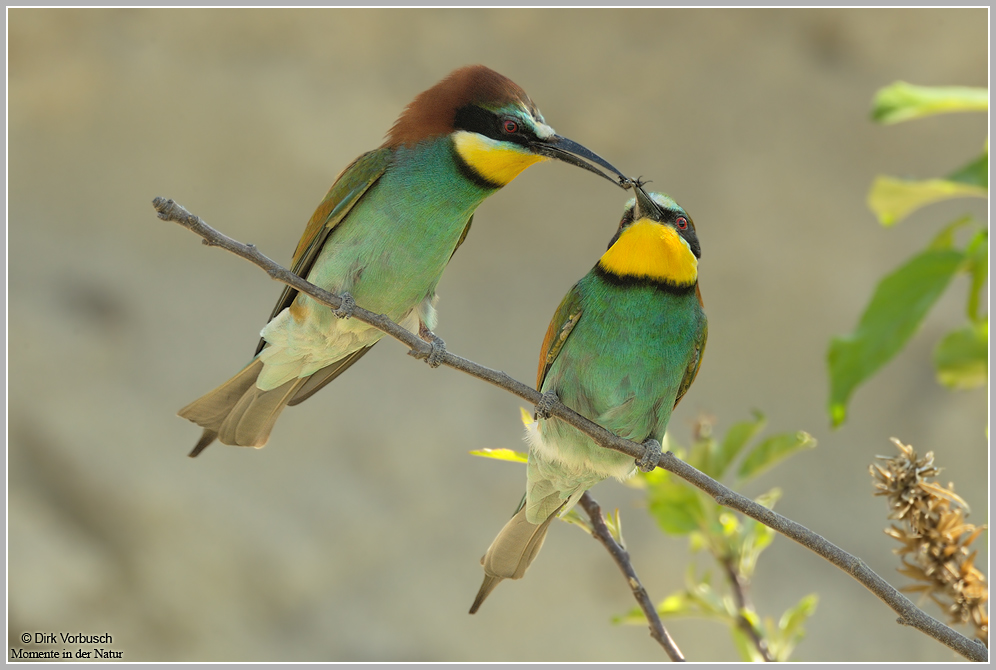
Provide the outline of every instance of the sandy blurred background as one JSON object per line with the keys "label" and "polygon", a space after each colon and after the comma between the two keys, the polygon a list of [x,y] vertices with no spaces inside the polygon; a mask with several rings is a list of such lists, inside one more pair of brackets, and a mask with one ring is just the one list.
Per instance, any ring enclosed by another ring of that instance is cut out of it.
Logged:
{"label": "sandy blurred background", "polygon": [[[983,201],[932,206],[891,231],[880,228],[864,205],[867,188],[877,173],[926,177],[945,174],[978,154],[986,137],[985,115],[949,115],[883,128],[867,120],[873,92],[898,78],[922,85],[987,85],[986,10],[335,10],[12,10],[8,11],[9,123],[8,647],[27,632],[112,633],[113,647],[131,661],[612,661],[657,661],[665,657],[643,627],[614,627],[608,619],[634,605],[625,583],[603,549],[575,528],[558,523],[526,580],[504,583],[474,618],[466,614],[483,574],[477,560],[513,510],[525,485],[522,467],[467,456],[473,448],[521,447],[518,399],[449,369],[430,370],[388,339],[332,386],[282,417],[266,450],[213,447],[195,461],[185,457],[201,430],[175,416],[175,410],[232,375],[248,358],[280,288],[256,268],[155,217],[152,197],[171,196],[216,227],[286,264],[308,218],[341,167],[379,142],[406,102],[457,66],[484,62],[526,88],[555,129],[674,196],[695,218],[702,243],[701,282],[710,321],[709,349],[697,382],[672,420],[672,436],[685,444],[697,412],[715,415],[719,434],[757,408],[769,415],[769,433],[805,429],[820,445],[770,472],[742,492],[784,489],[778,510],[838,543],[899,586],[882,498],[874,498],[867,469],[876,454],[893,454],[890,435],[936,453],[943,475],[976,509],[969,521],[987,522],[986,395],[981,391],[954,394],[935,384],[929,354],[939,337],[962,321],[966,281],[957,280],[908,349],[854,396],[849,423],[836,432],[827,427],[825,354],[830,336],[852,330],[877,280],[927,243],[940,225],[967,211],[985,218]],[[561,297],[594,263],[617,225],[625,194],[566,164],[534,166],[479,209],[472,233],[440,283],[440,333],[451,350],[531,383],[544,330]],[[775,617],[811,591],[822,598],[797,660],[950,661],[955,655],[923,635],[895,624],[895,614],[840,571],[781,537],[762,557],[752,593],[760,613]],[[686,540],[663,536],[639,507],[638,493],[608,481],[592,491],[604,508],[620,507],[635,566],[655,600],[681,587],[688,559]],[[668,626],[691,660],[736,660],[728,630],[710,621],[682,620]]]}

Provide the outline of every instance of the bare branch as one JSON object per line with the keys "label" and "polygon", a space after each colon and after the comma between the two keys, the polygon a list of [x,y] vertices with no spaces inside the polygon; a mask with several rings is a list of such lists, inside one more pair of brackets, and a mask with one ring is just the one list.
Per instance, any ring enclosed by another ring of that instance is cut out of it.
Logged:
{"label": "bare branch", "polygon": [[744,610],[755,610],[749,597],[744,579],[729,556],[721,560],[730,582],[738,612],[737,619],[737,625],[752,642],[760,655],[767,663],[776,661],[771,655],[766,642],[745,615]]}
{"label": "bare branch", "polygon": [[633,593],[634,597],[647,618],[651,635],[663,648],[672,661],[685,661],[684,657],[663,625],[652,601],[636,574],[627,551],[613,537],[606,524],[600,507],[589,492],[585,492],[578,502],[587,513],[592,523],[593,536],[604,545],[624,575]]}
{"label": "bare branch", "polygon": [[[778,514],[729,489],[678,459],[669,451],[661,456],[658,465],[711,495],[718,504],[735,510],[758,521],[820,555],[850,575],[899,614],[898,622],[918,629],[970,660],[988,662],[988,651],[982,643],[970,639],[926,614],[874,572],[860,559],[846,552],[805,527]],[[259,253],[254,246],[242,244],[220,233],[172,200],[158,197],[152,201],[160,219],[179,223],[202,237],[207,245],[221,247],[258,265],[274,279],[291,286],[333,309],[341,307],[341,298],[308,282]],[[646,447],[611,433],[557,401],[550,404],[549,414],[582,431],[600,445],[639,459],[645,455]],[[441,364],[462,371],[506,390],[534,405],[543,398],[538,391],[512,378],[503,372],[490,369],[446,351],[441,357]],[[357,306],[352,316],[407,344],[413,354],[428,356],[431,346],[383,315],[374,314]]]}

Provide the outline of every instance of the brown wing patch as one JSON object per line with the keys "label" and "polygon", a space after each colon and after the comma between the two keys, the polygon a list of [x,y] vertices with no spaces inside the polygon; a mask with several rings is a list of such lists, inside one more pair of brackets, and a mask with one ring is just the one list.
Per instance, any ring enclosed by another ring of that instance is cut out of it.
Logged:
{"label": "brown wing patch", "polygon": [[695,352],[687,367],[676,397],[674,406],[676,407],[695,380],[701,364],[707,339],[708,329],[707,324],[703,329],[701,336],[695,347]]}
{"label": "brown wing patch", "polygon": [[329,197],[342,177],[360,161],[366,155],[360,155],[336,176],[328,195],[320,204],[311,217],[292,257],[292,264],[296,265],[328,221],[333,210],[342,203],[338,198]]}
{"label": "brown wing patch", "polygon": [[451,260],[454,253],[455,255],[457,249],[462,245],[466,238],[470,230],[473,220],[473,215],[471,215],[451,255]]}
{"label": "brown wing patch", "polygon": [[583,311],[579,309],[568,316],[567,320],[558,327],[557,320],[551,321],[541,349],[546,354],[540,358],[537,382],[537,389],[541,388],[546,373],[559,354],[564,344],[581,317]]}

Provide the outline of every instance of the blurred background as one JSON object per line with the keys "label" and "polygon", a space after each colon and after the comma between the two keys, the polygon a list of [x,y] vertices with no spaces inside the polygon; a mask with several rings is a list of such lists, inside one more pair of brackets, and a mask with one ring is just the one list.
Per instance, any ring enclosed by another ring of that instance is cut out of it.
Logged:
{"label": "blurred background", "polygon": [[[694,216],[702,246],[701,283],[711,327],[701,375],[671,421],[671,438],[686,445],[699,414],[715,416],[717,435],[758,408],[769,416],[768,433],[807,430],[820,442],[741,490],[749,496],[780,486],[779,511],[861,557],[898,587],[884,500],[874,496],[868,466],[878,453],[893,456],[892,435],[935,457],[972,508],[971,523],[988,521],[987,394],[946,391],[935,382],[929,354],[940,336],[962,323],[967,280],[957,278],[910,345],[854,396],[846,425],[829,430],[825,355],[830,337],[852,331],[877,281],[927,244],[940,226],[966,211],[986,219],[986,202],[962,200],[926,208],[894,229],[879,227],[864,201],[876,173],[926,178],[946,174],[979,154],[986,140],[986,115],[944,115],[884,128],[868,120],[874,91],[898,79],[921,85],[987,85],[987,11],[982,8],[851,10],[8,10],[8,633],[13,648],[23,632],[110,633],[125,661],[655,661],[665,658],[644,627],[610,624],[635,603],[605,549],[574,527],[558,523],[525,580],[502,584],[475,617],[466,614],[483,576],[478,560],[516,506],[524,486],[523,467],[468,456],[471,448],[523,448],[518,398],[450,369],[431,370],[388,338],[326,391],[284,413],[265,450],[214,446],[195,461],[186,457],[201,429],[174,416],[178,408],[225,380],[246,362],[281,288],[255,267],[154,216],[152,197],[172,197],[217,228],[286,265],[306,222],[338,172],[359,153],[376,147],[405,104],[459,65],[482,62],[511,78],[529,93],[554,128],[671,195]],[[564,163],[535,166],[479,208],[472,233],[441,279],[439,332],[451,351],[533,384],[540,342],[561,296],[595,263],[616,227],[626,194]],[[775,617],[809,592],[821,598],[795,659],[810,661],[947,661],[957,657],[935,641],[895,623],[895,614],[845,574],[781,536],[762,557],[751,593],[761,614]],[[689,557],[686,539],[664,536],[642,508],[640,493],[610,480],[591,491],[605,509],[619,508],[635,567],[655,601],[681,588]],[[728,630],[708,620],[679,620],[667,626],[689,660],[736,660]],[[983,538],[977,565],[989,565]]]}

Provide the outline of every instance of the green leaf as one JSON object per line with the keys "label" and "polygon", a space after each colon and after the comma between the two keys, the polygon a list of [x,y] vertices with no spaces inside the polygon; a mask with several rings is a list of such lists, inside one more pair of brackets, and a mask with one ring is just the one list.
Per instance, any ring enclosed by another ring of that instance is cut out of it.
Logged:
{"label": "green leaf", "polygon": [[[737,568],[740,573],[749,578],[753,575],[759,555],[773,542],[776,535],[774,530],[750,518],[750,520],[745,521],[745,530],[738,553],[739,557]],[[775,488],[756,498],[755,502],[771,510],[782,493],[780,488]]]}
{"label": "green leaf", "polygon": [[527,461],[527,454],[509,449],[502,448],[498,449],[487,449],[475,450],[468,452],[472,455],[499,460],[526,463]]}
{"label": "green leaf", "polygon": [[803,430],[793,434],[783,434],[769,437],[750,450],[738,471],[738,477],[743,480],[753,477],[793,453],[802,449],[815,448],[816,440]]}
{"label": "green leaf", "polygon": [[758,434],[766,426],[766,417],[759,411],[753,410],[754,420],[742,422],[733,425],[728,431],[718,452],[714,456],[711,465],[711,472],[706,473],[718,480],[722,477],[726,470],[746,444]]}
{"label": "green leaf", "polygon": [[[646,617],[641,608],[635,607],[623,615],[615,615],[611,618],[611,622],[615,624],[630,625],[646,625],[647,621]],[[683,611],[678,614],[684,614]]]}
{"label": "green leaf", "polygon": [[695,613],[701,616],[724,618],[731,616],[729,608],[723,598],[713,590],[711,585],[707,580],[696,583],[688,583],[686,593],[689,603]]}
{"label": "green leaf", "polygon": [[726,510],[720,507],[720,511],[717,517],[717,530],[720,535],[728,538],[738,533],[740,529],[740,524],[737,514]]}
{"label": "green leaf", "polygon": [[962,183],[983,188],[987,190],[988,186],[988,151],[985,151],[981,156],[955,171],[946,177],[949,181]]}
{"label": "green leaf", "polygon": [[[710,619],[727,620],[727,614],[720,598],[712,590],[707,572],[700,581],[695,575],[695,566],[689,563],[685,577],[686,589],[670,594],[656,606],[657,613],[663,618],[667,617],[674,618],[679,617],[700,616]],[[613,623],[646,625],[646,617],[640,607],[635,607],[624,615],[612,617]]]}
{"label": "green leaf", "polygon": [[660,527],[667,533],[674,535],[681,535],[699,529],[705,517],[705,512],[696,490],[685,484],[674,481],[666,471],[659,469],[647,475],[649,489],[648,508]]}
{"label": "green leaf", "polygon": [[757,612],[752,609],[742,608],[739,613],[751,626],[754,630],[760,632],[761,626],[761,621]]}
{"label": "green leaf", "polygon": [[929,87],[917,86],[899,81],[879,90],[874,98],[872,119],[884,125],[941,113],[968,111],[986,111],[988,107],[988,92],[987,88],[965,87]]}
{"label": "green leaf", "polygon": [[988,377],[987,373],[988,353],[988,321],[978,321],[958,330],[951,332],[940,341],[934,351],[934,363],[937,370],[938,382],[951,388],[964,389],[972,388],[986,384]]}
{"label": "green leaf", "polygon": [[984,315],[980,319],[979,308],[982,290],[986,286],[988,269],[988,230],[982,227],[968,244],[965,252],[967,261],[967,269],[971,278],[967,308],[968,317],[975,322],[988,318]]}
{"label": "green leaf", "polygon": [[680,615],[684,613],[688,610],[688,599],[684,593],[680,592],[667,597],[658,607],[657,611],[662,614]]}
{"label": "green leaf", "polygon": [[744,535],[739,553],[739,558],[737,564],[737,571],[749,580],[753,575],[760,555],[772,542],[776,534],[771,528],[752,520],[748,532]]}
{"label": "green leaf", "polygon": [[890,226],[900,221],[916,210],[924,206],[949,199],[964,197],[987,197],[987,188],[964,182],[943,179],[907,180],[888,176],[878,175],[875,179],[869,192],[867,202],[868,206],[883,226]]}
{"label": "green leaf", "polygon": [[947,224],[933,239],[930,243],[927,248],[933,250],[952,249],[955,244],[955,234],[957,230],[974,221],[972,215],[965,215]]}
{"label": "green leaf", "polygon": [[759,663],[765,660],[757,649],[752,640],[749,639],[747,635],[736,626],[732,625],[730,629],[734,644],[742,661]]}
{"label": "green leaf", "polygon": [[932,305],[940,296],[964,260],[964,254],[956,250],[934,250],[928,249],[913,258],[880,282],[855,331],[849,335],[832,339],[828,352],[828,362],[831,386],[829,411],[834,427],[845,421],[847,404],[853,391],[899,351],[918,328]]}
{"label": "green leaf", "polygon": [[818,596],[813,593],[801,599],[799,603],[786,611],[779,620],[777,629],[771,631],[769,638],[769,651],[777,661],[788,661],[796,645],[803,639],[805,632],[803,625],[806,621],[815,611],[818,601]]}
{"label": "green leaf", "polygon": [[817,594],[813,593],[802,598],[796,605],[785,611],[779,621],[779,629],[784,633],[788,635],[792,635],[798,631],[808,618],[814,614],[818,603],[819,598]]}
{"label": "green leaf", "polygon": [[576,508],[573,508],[563,516],[559,518],[566,523],[576,525],[590,535],[594,534],[588,519],[582,516],[578,513]]}
{"label": "green leaf", "polygon": [[622,535],[621,524],[621,514],[618,508],[615,511],[614,517],[612,512],[607,512],[605,515],[605,523],[611,535],[622,548],[626,550],[626,544]]}
{"label": "green leaf", "polygon": [[709,547],[708,538],[703,532],[697,531],[692,531],[689,535],[689,551],[694,554]]}

